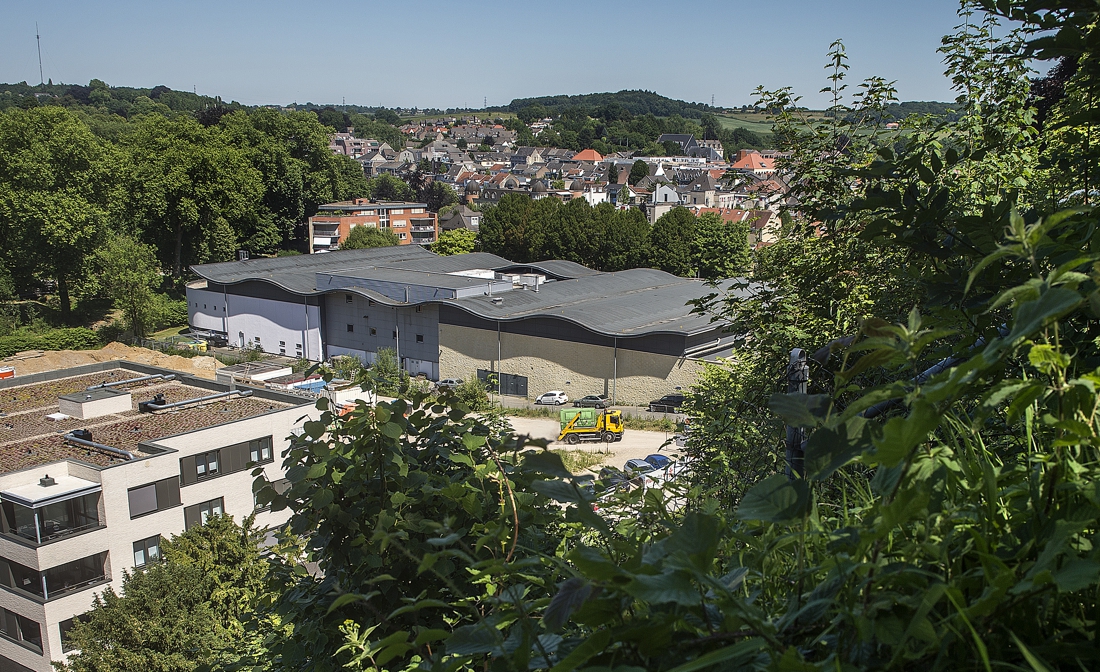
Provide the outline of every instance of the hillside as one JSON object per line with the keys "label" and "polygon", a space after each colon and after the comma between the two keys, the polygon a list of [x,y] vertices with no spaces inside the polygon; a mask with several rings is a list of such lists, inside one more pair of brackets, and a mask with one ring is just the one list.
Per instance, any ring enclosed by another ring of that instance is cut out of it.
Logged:
{"label": "hillside", "polygon": [[672,99],[653,92],[638,90],[623,90],[616,93],[599,93],[572,95],[560,95],[515,99],[505,107],[489,108],[490,111],[500,111],[515,112],[538,104],[546,109],[549,114],[556,115],[571,107],[591,108],[606,107],[616,105],[632,115],[641,115],[652,114],[659,117],[678,115],[687,118],[699,118],[705,113],[715,111],[710,105]]}

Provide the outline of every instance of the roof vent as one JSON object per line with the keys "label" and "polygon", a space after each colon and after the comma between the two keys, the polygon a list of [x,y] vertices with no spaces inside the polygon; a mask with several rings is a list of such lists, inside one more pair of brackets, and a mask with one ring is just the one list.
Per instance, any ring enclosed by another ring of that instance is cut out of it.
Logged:
{"label": "roof vent", "polygon": [[495,305],[500,305],[503,301],[502,297],[493,297],[492,299],[491,297],[491,302]]}
{"label": "roof vent", "polygon": [[56,480],[47,474],[42,478],[40,479],[39,484],[40,486],[45,487],[56,485]]}

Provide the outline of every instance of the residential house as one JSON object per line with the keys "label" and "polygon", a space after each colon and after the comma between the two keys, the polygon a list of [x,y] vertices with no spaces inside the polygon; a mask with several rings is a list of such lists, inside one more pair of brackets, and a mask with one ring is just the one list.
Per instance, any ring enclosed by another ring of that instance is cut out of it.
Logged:
{"label": "residential house", "polygon": [[737,151],[732,164],[733,169],[754,174],[760,176],[766,176],[774,174],[776,171],[775,159],[766,157],[757,150],[745,149]]}
{"label": "residential house", "polygon": [[693,134],[661,134],[657,140],[658,144],[662,144],[666,142],[672,142],[678,144],[682,154],[690,157],[692,149],[699,146]]}
{"label": "residential house", "polygon": [[464,229],[476,232],[479,230],[481,215],[479,211],[472,210],[464,204],[458,206],[440,218],[439,225],[441,231]]}

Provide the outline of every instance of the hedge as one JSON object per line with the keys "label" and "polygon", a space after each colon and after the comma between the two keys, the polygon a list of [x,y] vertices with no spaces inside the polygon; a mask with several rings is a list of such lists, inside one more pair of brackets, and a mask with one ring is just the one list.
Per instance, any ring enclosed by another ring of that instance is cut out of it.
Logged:
{"label": "hedge", "polygon": [[97,333],[85,327],[52,329],[36,333],[17,333],[6,336],[0,337],[0,358],[8,357],[18,352],[29,350],[81,350],[94,349],[100,347],[101,343]]}

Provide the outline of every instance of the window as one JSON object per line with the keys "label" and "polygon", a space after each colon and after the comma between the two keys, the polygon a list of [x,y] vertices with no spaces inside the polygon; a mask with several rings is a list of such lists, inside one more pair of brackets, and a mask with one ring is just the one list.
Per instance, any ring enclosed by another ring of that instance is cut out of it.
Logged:
{"label": "window", "polygon": [[415,312],[419,313],[422,312],[422,307],[421,305],[417,305],[415,311]]}
{"label": "window", "polygon": [[353,295],[351,294],[345,294],[345,303],[349,304],[353,303]]}
{"label": "window", "polygon": [[415,339],[417,343],[423,343],[424,341],[424,336],[421,334],[416,334],[416,339]]}
{"label": "window", "polygon": [[402,232],[398,234],[399,241],[400,240],[404,240],[407,238],[407,234],[403,232]]}
{"label": "window", "polygon": [[397,338],[397,332],[396,330],[391,332],[392,334],[392,338],[395,339]]}
{"label": "window", "polygon": [[94,584],[106,580],[105,566],[107,551],[100,553],[54,567],[46,570],[42,573],[45,586],[47,599],[52,599],[61,595],[81,590]]}
{"label": "window", "polygon": [[69,633],[74,625],[78,622],[85,620],[84,615],[79,615],[65,620],[58,623],[59,631],[63,652],[69,652],[76,648],[71,641],[69,637]]}
{"label": "window", "polygon": [[42,641],[40,624],[34,621],[3,608],[0,612],[0,633],[5,637],[37,652],[42,654]]}
{"label": "window", "polygon": [[271,436],[255,440],[249,442],[249,455],[251,463],[263,463],[273,461],[273,449]]}
{"label": "window", "polygon": [[401,220],[399,221],[395,221],[391,223],[391,228],[404,228],[407,224],[407,220]]}
{"label": "window", "polygon": [[285,341],[279,341],[279,346],[281,347],[285,347]]}
{"label": "window", "polygon": [[219,466],[218,451],[211,451],[196,456],[196,472],[199,479],[210,477],[218,474]]}
{"label": "window", "polygon": [[218,498],[184,508],[185,522],[185,529],[189,529],[197,525],[204,525],[210,517],[214,515],[220,515],[224,514],[223,498]]}
{"label": "window", "polygon": [[158,561],[160,557],[159,542],[160,544],[160,535],[156,535],[133,543],[134,567],[142,567],[148,564]]}
{"label": "window", "polygon": [[3,533],[16,535],[36,543],[44,544],[65,536],[100,526],[98,511],[100,493],[97,492],[52,503],[33,509],[8,501],[2,502],[3,514]]}
{"label": "window", "polygon": [[280,355],[284,355],[286,354],[286,350],[285,347],[281,347],[279,350]]}
{"label": "window", "polygon": [[375,305],[375,301],[373,300],[368,300],[368,306],[373,306]]}
{"label": "window", "polygon": [[350,333],[354,332],[354,325],[352,324],[347,324],[346,326],[346,330],[349,334]]}
{"label": "window", "polygon": [[377,334],[377,330],[374,328],[370,328],[370,330],[369,332],[371,336],[375,336]]}
{"label": "window", "polygon": [[131,519],[147,514],[172,508],[181,504],[180,493],[180,478],[172,477],[142,486],[130,489],[128,493]]}

